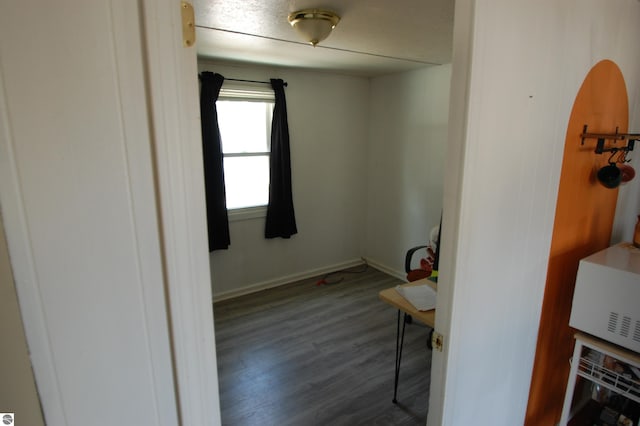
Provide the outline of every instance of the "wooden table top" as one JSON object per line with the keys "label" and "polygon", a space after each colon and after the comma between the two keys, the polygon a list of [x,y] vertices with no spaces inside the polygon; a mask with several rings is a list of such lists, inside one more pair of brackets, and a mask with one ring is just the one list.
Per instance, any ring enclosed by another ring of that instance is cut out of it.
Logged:
{"label": "wooden table top", "polygon": [[[435,324],[435,309],[427,311],[419,311],[402,296],[392,287],[379,292],[379,297],[381,300],[410,315],[417,320],[433,328]],[[427,278],[401,285],[402,287],[422,285],[427,284],[435,290],[437,291],[437,284]]]}

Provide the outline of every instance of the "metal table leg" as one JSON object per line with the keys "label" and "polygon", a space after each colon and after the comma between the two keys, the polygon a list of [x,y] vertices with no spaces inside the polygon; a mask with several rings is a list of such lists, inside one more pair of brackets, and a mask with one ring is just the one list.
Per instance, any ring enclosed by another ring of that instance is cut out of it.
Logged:
{"label": "metal table leg", "polygon": [[401,312],[402,311],[398,310],[397,317],[397,324],[396,347],[395,374],[393,403],[397,405],[397,390],[399,378],[399,374],[402,354],[403,343],[404,337],[405,327],[407,320],[407,315],[405,312],[402,321],[402,330],[400,330],[400,320]]}

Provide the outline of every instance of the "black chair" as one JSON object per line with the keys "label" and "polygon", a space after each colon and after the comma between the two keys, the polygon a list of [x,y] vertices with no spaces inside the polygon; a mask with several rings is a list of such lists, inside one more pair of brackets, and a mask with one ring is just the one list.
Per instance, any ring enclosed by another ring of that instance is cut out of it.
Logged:
{"label": "black chair", "polygon": [[[411,282],[431,276],[433,268],[431,267],[428,259],[430,256],[435,260],[435,253],[430,245],[420,245],[409,249],[406,253],[405,258],[405,269],[407,281]],[[420,260],[421,266],[418,268],[413,268],[412,265],[414,256],[418,250],[426,249],[425,257]]]}

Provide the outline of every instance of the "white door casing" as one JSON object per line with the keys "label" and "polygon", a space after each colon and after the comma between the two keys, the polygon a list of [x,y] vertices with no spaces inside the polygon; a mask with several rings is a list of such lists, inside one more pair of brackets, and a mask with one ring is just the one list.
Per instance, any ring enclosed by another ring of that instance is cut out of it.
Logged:
{"label": "white door casing", "polygon": [[451,325],[451,314],[453,303],[457,255],[456,250],[459,238],[460,214],[462,199],[462,174],[464,162],[464,141],[466,137],[467,105],[470,70],[471,39],[473,24],[473,0],[456,0],[454,28],[454,48],[452,64],[447,150],[446,157],[450,166],[445,168],[443,210],[446,214],[442,218],[441,244],[438,297],[437,298],[435,330],[444,335],[443,352],[433,351],[431,368],[429,404],[427,426],[450,424],[443,409],[445,398],[448,369],[451,365],[449,361],[452,355],[450,348],[452,330]]}
{"label": "white door casing", "polygon": [[175,0],[144,0],[145,31],[151,114],[151,125],[153,129],[158,190],[159,194],[164,253],[171,313],[173,343],[181,417],[184,425],[220,425],[220,413],[217,370],[207,235],[197,73],[196,47],[183,47],[180,14],[180,2]]}

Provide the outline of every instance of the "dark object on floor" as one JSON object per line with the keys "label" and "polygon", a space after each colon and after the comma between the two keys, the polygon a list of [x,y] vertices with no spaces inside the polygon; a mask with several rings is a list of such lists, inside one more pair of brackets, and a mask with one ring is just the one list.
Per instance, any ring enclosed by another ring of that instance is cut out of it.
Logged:
{"label": "dark object on floor", "polygon": [[319,280],[316,283],[317,286],[324,285],[331,285],[340,283],[345,279],[344,274],[361,274],[367,272],[368,266],[366,260],[362,259],[363,263],[354,267],[332,272],[326,274]]}

